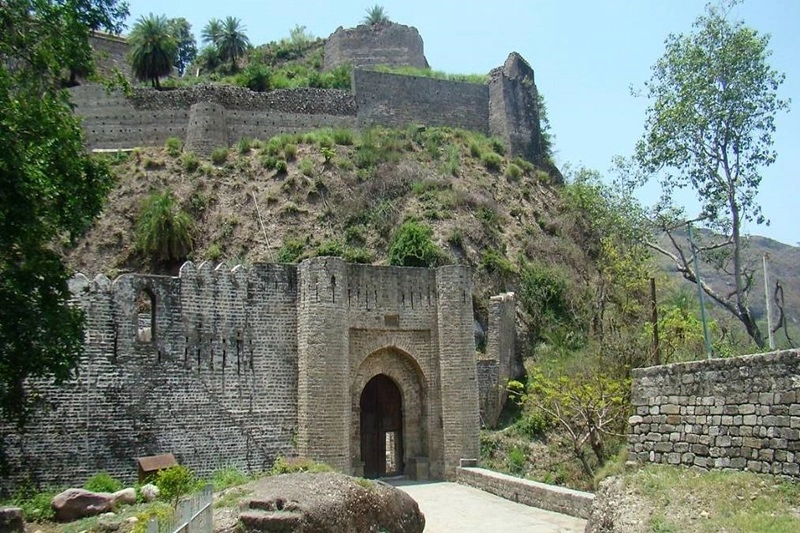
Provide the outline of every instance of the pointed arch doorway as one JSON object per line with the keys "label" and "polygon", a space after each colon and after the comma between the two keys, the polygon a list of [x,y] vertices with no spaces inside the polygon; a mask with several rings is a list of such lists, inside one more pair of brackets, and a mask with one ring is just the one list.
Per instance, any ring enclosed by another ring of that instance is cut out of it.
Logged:
{"label": "pointed arch doorway", "polygon": [[378,374],[366,384],[361,394],[360,409],[361,459],[364,465],[364,476],[368,478],[376,478],[402,475],[404,470],[403,457],[403,422],[402,395],[396,383],[384,374]]}

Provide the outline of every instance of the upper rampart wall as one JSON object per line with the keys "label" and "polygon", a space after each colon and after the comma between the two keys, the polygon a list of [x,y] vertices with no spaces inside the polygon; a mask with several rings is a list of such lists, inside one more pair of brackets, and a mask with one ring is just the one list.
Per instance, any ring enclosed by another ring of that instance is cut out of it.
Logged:
{"label": "upper rampart wall", "polygon": [[96,70],[102,75],[109,76],[116,69],[126,77],[131,78],[131,70],[127,55],[129,50],[129,46],[127,42],[123,37],[100,32],[96,32],[88,38],[90,45],[94,51],[94,58]]}

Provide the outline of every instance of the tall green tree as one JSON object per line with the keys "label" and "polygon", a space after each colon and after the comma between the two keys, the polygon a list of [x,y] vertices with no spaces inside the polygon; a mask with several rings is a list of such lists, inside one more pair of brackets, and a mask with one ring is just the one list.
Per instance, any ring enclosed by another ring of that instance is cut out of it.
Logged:
{"label": "tall green tree", "polygon": [[169,19],[170,31],[177,44],[177,54],[174,66],[182,77],[185,74],[186,68],[193,62],[197,55],[197,48],[195,39],[191,29],[191,25],[186,19],[180,18]]}
{"label": "tall green tree", "polygon": [[[88,37],[92,30],[119,31],[127,12],[126,3],[109,0],[73,0],[69,2],[37,0],[5,0],[0,11],[0,157],[0,417],[22,426],[37,405],[35,396],[25,384],[29,378],[51,377],[57,384],[72,377],[82,352],[83,315],[79,309],[69,305],[70,295],[67,284],[70,274],[53,248],[63,240],[72,241],[83,232],[99,212],[112,182],[108,168],[84,151],[82,130],[70,107],[69,93],[60,88],[70,66],[92,73],[91,54]],[[2,453],[2,439],[0,435],[0,457]]]}
{"label": "tall green tree", "polygon": [[243,56],[250,46],[249,38],[245,35],[246,27],[242,24],[240,19],[233,17],[226,17],[222,24],[222,30],[216,43],[222,60],[230,60],[231,70],[235,72],[238,68],[237,59]]}
{"label": "tall green tree", "polygon": [[159,78],[169,75],[174,65],[178,60],[178,43],[172,33],[172,27],[169,20],[164,15],[155,15],[151,14],[138,18],[128,38],[131,48],[131,62],[134,74],[139,80],[145,81],[149,80],[156,89],[160,87]]}
{"label": "tall green tree", "polygon": [[[773,147],[776,114],[789,108],[788,102],[779,98],[777,91],[785,77],[769,66],[769,37],[729,18],[730,9],[738,2],[730,1],[720,6],[708,4],[705,13],[696,19],[692,33],[668,36],[664,54],[653,67],[644,92],[651,102],[647,111],[644,136],[636,147],[635,160],[646,175],[659,177],[663,192],[662,200],[657,207],[655,220],[671,241],[671,247],[651,243],[653,248],[671,259],[685,279],[700,284],[705,294],[740,321],[755,344],[764,348],[764,338],[751,309],[749,299],[754,272],[741,255],[747,239],[742,233],[743,222],[762,224],[765,219],[755,198],[761,183],[761,170],[775,162],[777,154]],[[694,190],[700,205],[700,214],[693,218],[712,230],[720,238],[711,237],[693,252],[675,232],[685,233],[686,214],[673,205],[673,191],[685,188]],[[730,286],[713,287],[700,279],[692,264],[693,253],[698,253],[724,275]]]}
{"label": "tall green tree", "polygon": [[201,39],[203,44],[217,47],[222,33],[222,23],[219,19],[213,18],[205,25],[201,33]]}

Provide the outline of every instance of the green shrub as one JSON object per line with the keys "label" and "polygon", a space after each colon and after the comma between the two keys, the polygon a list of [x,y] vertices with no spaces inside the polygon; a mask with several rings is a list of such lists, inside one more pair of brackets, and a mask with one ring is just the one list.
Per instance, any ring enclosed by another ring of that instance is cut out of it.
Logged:
{"label": "green shrub", "polygon": [[198,157],[193,152],[189,152],[183,154],[181,161],[183,167],[186,172],[193,173],[198,169],[200,165],[200,161]]}
{"label": "green shrub", "polygon": [[215,492],[223,490],[232,487],[244,484],[250,481],[250,477],[240,469],[232,464],[215,470],[212,474],[210,480]]}
{"label": "green shrub", "polygon": [[235,83],[240,86],[245,87],[253,91],[260,92],[264,92],[270,90],[272,83],[272,71],[265,65],[255,63],[251,63],[235,77]]}
{"label": "green shrub", "polygon": [[497,154],[501,156],[505,155],[506,151],[506,147],[503,141],[495,137],[489,138],[490,145],[493,151]]}
{"label": "green shrub", "polygon": [[264,145],[263,151],[265,155],[273,156],[277,157],[281,152],[283,148],[283,144],[279,137],[273,137]]}
{"label": "green shrub", "polygon": [[101,472],[89,478],[84,484],[83,488],[93,492],[101,492],[114,493],[124,488],[122,482],[113,477],[109,474],[105,472]]}
{"label": "green shrub", "polygon": [[298,165],[302,174],[308,177],[312,177],[314,174],[314,164],[312,160],[308,158],[301,158]]}
{"label": "green shrub", "polygon": [[481,266],[487,273],[494,274],[508,275],[516,272],[516,268],[513,263],[496,250],[489,248],[484,248],[481,259]]}
{"label": "green shrub", "polygon": [[213,150],[211,154],[211,161],[216,165],[220,165],[224,164],[227,160],[229,152],[228,148],[220,147]]}
{"label": "green shrub", "polygon": [[549,184],[551,181],[550,175],[546,171],[537,169],[535,172],[534,176],[538,182],[545,184]]}
{"label": "green shrub", "polygon": [[535,166],[531,162],[524,159],[520,157],[516,157],[512,162],[519,167],[525,172],[534,172]]}
{"label": "green shrub", "polygon": [[345,247],[343,257],[344,260],[351,263],[370,264],[372,263],[374,259],[372,253],[364,247]]}
{"label": "green shrub", "polygon": [[520,475],[524,472],[526,460],[526,456],[525,452],[515,445],[509,450],[507,460],[507,466],[510,472],[516,475]]}
{"label": "green shrub", "polygon": [[522,436],[531,439],[540,437],[549,429],[551,425],[548,417],[539,411],[534,411],[519,419],[514,425],[515,430]]}
{"label": "green shrub", "polygon": [[348,158],[341,157],[337,158],[335,162],[337,167],[342,170],[347,171],[353,170],[355,167],[354,163]]}
{"label": "green shrub", "polygon": [[470,143],[469,148],[470,154],[473,158],[480,159],[482,158],[483,152],[482,147],[476,142],[474,141]]}
{"label": "green shrub", "polygon": [[349,146],[354,144],[354,134],[352,130],[348,129],[334,129],[332,133],[332,137],[334,142],[338,145]]}
{"label": "green shrub", "polygon": [[492,152],[487,152],[482,155],[482,161],[484,165],[488,170],[493,171],[498,171],[501,169],[503,161],[502,157],[496,153]]}
{"label": "green shrub", "polygon": [[403,223],[394,234],[389,247],[388,256],[389,265],[402,266],[430,267],[435,265],[440,261],[441,252],[432,239],[433,231],[430,226],[412,219]]}
{"label": "green shrub", "polygon": [[277,162],[275,166],[276,173],[279,174],[285,174],[288,172],[288,168],[287,163],[285,160],[277,160]]}
{"label": "green shrub", "polygon": [[323,146],[321,149],[321,155],[323,156],[324,162],[326,165],[330,163],[333,158],[336,154],[335,149],[328,147]]}
{"label": "green shrub", "polygon": [[59,491],[51,490],[43,491],[21,490],[15,494],[11,499],[11,504],[21,509],[25,522],[35,522],[52,521],[55,517],[54,511],[51,504],[52,500]]}
{"label": "green shrub", "polygon": [[293,239],[289,238],[284,241],[278,252],[277,257],[278,263],[297,263],[302,259],[305,252],[306,245],[304,241],[299,239]]}
{"label": "green shrub", "polygon": [[286,161],[293,161],[296,157],[297,152],[297,148],[296,144],[290,143],[284,144],[283,150]]}
{"label": "green shrub", "polygon": [[166,188],[163,192],[154,191],[144,200],[139,218],[136,225],[136,248],[155,262],[166,262],[184,259],[191,250],[193,243],[192,235],[194,223],[190,215],[181,209],[170,190]]}
{"label": "green shrub", "polygon": [[325,241],[318,246],[315,253],[316,256],[320,256],[341,257],[344,255],[344,249],[345,247],[341,241],[335,240],[329,240]]}
{"label": "green shrub", "polygon": [[266,169],[272,170],[276,169],[278,163],[278,159],[274,156],[270,155],[263,155],[260,160],[262,166]]}
{"label": "green shrub", "polygon": [[464,245],[464,238],[461,229],[455,227],[452,231],[448,237],[447,240],[448,243],[456,247],[463,249]]}
{"label": "green shrub", "polygon": [[221,257],[223,253],[222,248],[219,243],[212,243],[208,248],[205,255],[208,260],[216,262]]}
{"label": "green shrub", "polygon": [[192,470],[185,466],[179,465],[178,465],[159,471],[155,478],[155,484],[159,489],[159,498],[169,503],[175,508],[180,501],[202,487],[203,482],[197,478]]}
{"label": "green shrub", "polygon": [[522,174],[522,169],[514,163],[510,163],[506,168],[504,173],[505,177],[512,181],[518,181]]}
{"label": "green shrub", "polygon": [[477,211],[477,218],[487,226],[493,226],[497,221],[498,217],[495,211],[491,207],[485,206],[480,206]]}
{"label": "green shrub", "polygon": [[179,138],[175,137],[169,137],[165,143],[165,149],[168,154],[173,157],[179,156],[181,152],[183,144]]}
{"label": "green shrub", "polygon": [[242,137],[237,144],[237,149],[238,153],[244,155],[250,152],[253,145],[253,141],[248,137]]}
{"label": "green shrub", "polygon": [[173,519],[175,512],[174,508],[161,502],[154,502],[141,512],[136,515],[137,521],[133,528],[132,533],[146,533],[148,530],[148,525],[151,519],[155,519],[160,524],[164,524]]}

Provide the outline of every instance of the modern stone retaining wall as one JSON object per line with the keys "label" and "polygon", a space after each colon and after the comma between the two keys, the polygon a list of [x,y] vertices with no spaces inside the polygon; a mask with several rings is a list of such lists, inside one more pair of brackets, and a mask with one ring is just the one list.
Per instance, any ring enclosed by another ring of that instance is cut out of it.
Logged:
{"label": "modern stone retaining wall", "polygon": [[594,499],[594,494],[579,491],[563,487],[554,486],[523,479],[481,468],[467,467],[458,467],[457,472],[457,481],[515,502],[584,519],[588,519]]}
{"label": "modern stone retaining wall", "polygon": [[628,443],[630,457],[640,461],[712,468],[747,470],[800,477],[798,454],[800,450],[800,349],[781,352],[676,364],[634,370],[632,397],[635,414],[629,419],[630,427]]}

